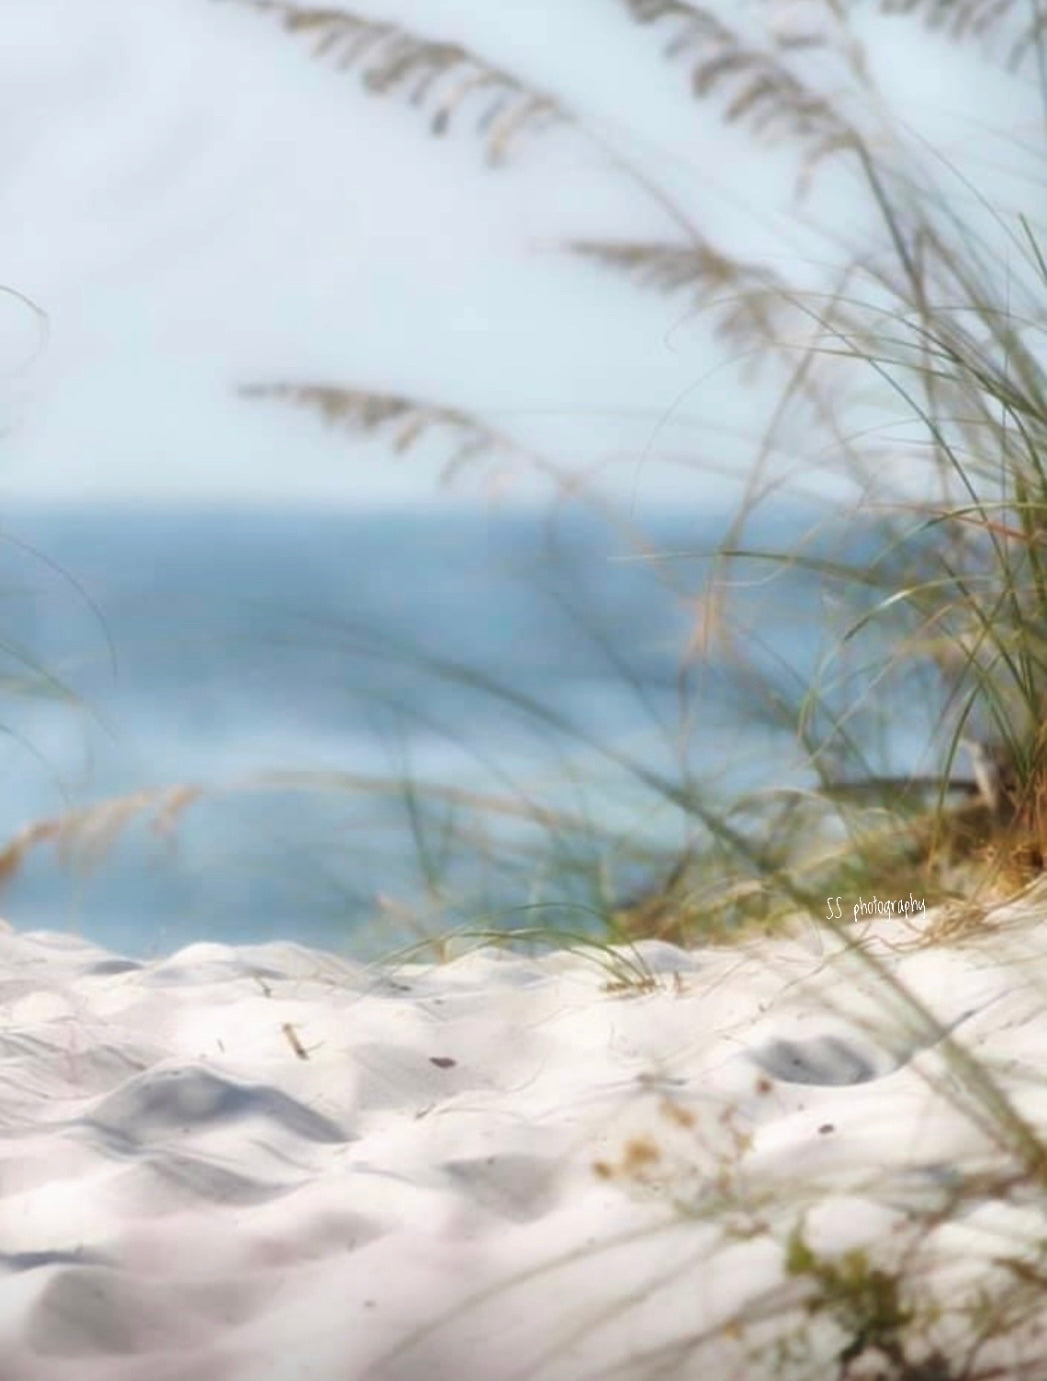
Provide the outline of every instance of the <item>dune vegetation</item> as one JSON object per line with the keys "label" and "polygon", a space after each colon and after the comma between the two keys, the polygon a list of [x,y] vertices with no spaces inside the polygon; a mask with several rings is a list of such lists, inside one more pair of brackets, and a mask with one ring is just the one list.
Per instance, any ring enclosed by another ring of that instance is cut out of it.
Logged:
{"label": "dune vegetation", "polygon": [[[660,571],[667,600],[683,598],[673,574],[698,557],[715,555],[688,645],[680,649],[680,739],[700,689],[690,673],[711,654],[727,661],[753,715],[792,727],[805,754],[807,784],[723,801],[682,763],[672,779],[606,743],[600,749],[661,796],[693,827],[679,857],[652,863],[650,885],[630,900],[594,891],[593,908],[612,936],[650,934],[686,942],[803,909],[821,915],[828,895],[872,894],[888,875],[894,893],[968,909],[971,914],[1033,882],[1043,869],[1045,572],[1040,517],[1047,496],[1041,446],[1047,396],[1036,344],[1045,272],[1037,226],[1026,210],[995,207],[943,154],[920,145],[891,110],[858,32],[863,13],[827,0],[745,24],[683,0],[630,0],[620,7],[636,26],[636,62],[665,62],[670,77],[690,87],[702,117],[745,135],[757,155],[790,159],[797,201],[818,232],[824,255],[817,264],[744,260],[716,241],[680,197],[623,149],[612,149],[565,97],[536,87],[460,45],[341,9],[238,0],[303,44],[327,80],[354,76],[374,98],[409,100],[436,136],[474,134],[493,169],[524,155],[524,140],[571,134],[601,144],[616,173],[664,215],[664,239],[569,241],[563,253],[668,298],[721,342],[744,376],[758,373],[777,395],[766,432],[753,438],[751,467],[737,513],[716,552],[658,552],[638,519],[554,457],[541,454],[462,404],[363,390],[346,381],[244,380],[245,399],[304,407],[348,434],[378,433],[400,454],[434,434],[447,449],[448,482],[489,461],[542,474],[555,502],[588,507],[614,528],[625,550]],[[806,573],[831,596],[816,613],[832,631],[828,655],[806,685],[772,673],[758,655],[761,611],[745,620],[731,589],[747,577],[782,568]],[[985,64],[1038,78],[1043,26],[1017,5],[915,3],[869,6],[920,41],[973,48]],[[793,549],[761,550],[748,535],[759,514],[796,492],[811,494],[829,472],[849,484],[854,501],[830,500]],[[875,756],[883,719],[926,706],[929,741],[919,763],[894,772]],[[823,181],[861,208],[860,231],[840,227],[817,200]],[[445,666],[439,672],[508,699],[513,688],[484,682],[483,669]],[[521,707],[551,728],[582,734],[549,704]],[[552,849],[563,822],[550,806],[533,805]]]}

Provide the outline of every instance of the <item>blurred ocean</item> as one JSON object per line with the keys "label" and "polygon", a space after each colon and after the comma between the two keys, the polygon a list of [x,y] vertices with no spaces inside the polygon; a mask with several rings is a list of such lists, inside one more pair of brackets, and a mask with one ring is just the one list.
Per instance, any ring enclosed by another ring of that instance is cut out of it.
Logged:
{"label": "blurred ocean", "polygon": [[[693,669],[682,691],[680,654],[693,634],[707,561],[696,554],[654,564],[631,558],[600,523],[546,513],[49,509],[8,511],[0,533],[0,841],[39,820],[115,797],[191,783],[206,789],[165,831],[153,810],[97,813],[91,827],[30,849],[4,882],[0,911],[17,928],[72,929],[119,951],[149,956],[201,938],[243,943],[278,936],[365,956],[387,949],[395,916],[421,907],[437,929],[468,918],[440,897],[482,894],[491,914],[542,899],[542,867],[526,854],[527,842],[550,846],[513,815],[513,805],[533,800],[568,811],[586,827],[556,831],[556,846],[581,869],[613,840],[643,837],[671,849],[685,837],[681,817],[642,784],[623,759],[678,778],[682,767],[718,788],[765,784],[795,773],[799,755],[790,734],[764,721],[713,664]],[[796,573],[736,591],[737,608],[751,607],[770,662],[786,677],[815,663],[825,610],[812,581]],[[660,552],[708,552],[723,534],[721,519],[656,513],[642,518],[651,545]],[[495,795],[507,809],[494,817],[471,814],[467,793]],[[290,787],[271,780],[278,773],[323,774],[326,789]],[[492,841],[521,849],[516,869],[491,869]],[[429,807],[414,786],[450,785],[460,796]]]}

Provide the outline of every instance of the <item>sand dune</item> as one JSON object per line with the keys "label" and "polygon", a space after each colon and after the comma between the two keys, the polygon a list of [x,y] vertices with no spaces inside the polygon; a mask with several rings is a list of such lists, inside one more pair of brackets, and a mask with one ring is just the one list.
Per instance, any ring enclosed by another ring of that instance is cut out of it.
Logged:
{"label": "sand dune", "polygon": [[[152,963],[120,959],[70,935],[0,933],[0,1381],[488,1381],[793,1374],[766,1346],[799,1330],[808,1339],[807,1375],[828,1375],[847,1337],[829,1311],[806,1312],[803,1281],[786,1271],[786,1245],[797,1224],[822,1254],[864,1244],[888,1251],[979,1167],[1001,1166],[1003,1153],[969,1110],[942,1033],[991,1068],[1031,1124],[1047,1120],[1047,1091],[1039,1075],[1047,1034],[1035,908],[950,945],[921,946],[912,927],[884,919],[854,932],[925,1003],[933,1022],[898,1006],[889,986],[837,941],[806,932],[736,948],[688,952],[650,940],[635,950],[655,981],[648,990],[607,991],[608,973],[588,956],[563,952],[532,959],[483,948],[443,965],[361,966],[288,943],[233,948],[206,942]],[[934,1270],[988,1283],[1000,1235],[979,1241],[982,1217],[1019,1235],[1043,1233],[1034,1211],[988,1190],[920,1232]]]}

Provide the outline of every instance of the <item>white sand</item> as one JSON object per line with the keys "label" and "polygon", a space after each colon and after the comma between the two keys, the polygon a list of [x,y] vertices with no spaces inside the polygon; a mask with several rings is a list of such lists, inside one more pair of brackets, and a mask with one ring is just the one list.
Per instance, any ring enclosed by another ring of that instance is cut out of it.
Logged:
{"label": "white sand", "polygon": [[[801,1305],[811,1279],[786,1277],[783,1249],[797,1224],[823,1255],[867,1243],[877,1261],[893,1262],[917,1245],[921,1279],[943,1281],[949,1310],[1009,1273],[988,1263],[1044,1232],[1027,1183],[1005,1204],[993,1186],[962,1200],[929,1226],[918,1215],[942,1207],[966,1170],[1004,1168],[1006,1156],[970,1118],[938,1033],[885,1008],[888,990],[848,954],[799,930],[793,939],[690,953],[653,941],[637,947],[659,986],[636,996],[605,992],[607,974],[590,958],[563,953],[532,960],[483,949],[439,967],[365,968],[286,943],[237,948],[198,943],[165,960],[134,965],[68,935],[0,933],[0,1205],[0,1381],[507,1381],[511,1378],[833,1376],[849,1333],[826,1309],[809,1316]],[[898,921],[853,930],[991,1070],[1030,1122],[1047,1124],[1045,976],[1034,906],[965,941],[921,949]],[[787,1335],[807,1342],[784,1358],[763,1346]]]}

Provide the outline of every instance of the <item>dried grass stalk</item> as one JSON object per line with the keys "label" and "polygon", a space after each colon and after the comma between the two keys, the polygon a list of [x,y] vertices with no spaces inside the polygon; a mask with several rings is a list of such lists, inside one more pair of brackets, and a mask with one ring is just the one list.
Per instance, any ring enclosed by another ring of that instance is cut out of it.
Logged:
{"label": "dried grass stalk", "polygon": [[447,132],[460,109],[473,97],[487,97],[476,126],[486,137],[488,159],[493,166],[504,161],[510,144],[525,127],[543,127],[572,119],[564,106],[553,96],[533,89],[509,71],[490,63],[458,43],[420,37],[393,23],[372,20],[341,9],[300,7],[280,0],[236,0],[254,9],[277,16],[286,32],[312,38],[314,56],[334,59],[341,71],[357,67],[367,90],[378,95],[406,93],[411,106],[429,108],[431,132],[439,136]]}

